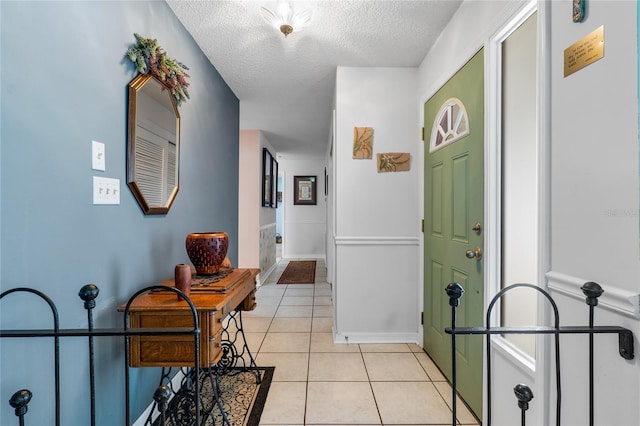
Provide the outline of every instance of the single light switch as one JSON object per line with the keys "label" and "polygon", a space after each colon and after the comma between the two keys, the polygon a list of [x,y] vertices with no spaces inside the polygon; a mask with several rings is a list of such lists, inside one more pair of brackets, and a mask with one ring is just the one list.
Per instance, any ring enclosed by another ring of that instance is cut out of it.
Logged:
{"label": "single light switch", "polygon": [[97,141],[92,141],[92,169],[101,171],[105,171],[106,167],[105,152],[105,144]]}
{"label": "single light switch", "polygon": [[116,179],[93,176],[93,204],[96,205],[120,204],[120,180]]}

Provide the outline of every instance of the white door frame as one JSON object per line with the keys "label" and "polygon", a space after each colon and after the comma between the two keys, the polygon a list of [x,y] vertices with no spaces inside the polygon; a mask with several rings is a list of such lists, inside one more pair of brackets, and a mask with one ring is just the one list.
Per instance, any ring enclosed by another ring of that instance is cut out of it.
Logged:
{"label": "white door frame", "polygon": [[[549,158],[550,111],[549,80],[549,29],[547,7],[544,1],[531,0],[515,13],[489,40],[487,46],[487,58],[485,71],[488,77],[486,84],[487,101],[487,145],[485,151],[485,228],[497,231],[485,233],[485,307],[501,289],[501,234],[501,137],[501,43],[537,10],[537,23],[537,75],[538,91],[537,95],[538,163],[538,246],[540,250],[537,274],[540,287],[546,288],[545,274],[549,266],[549,246],[550,240],[548,228],[550,202],[549,179],[550,175]],[[550,424],[549,395],[554,379],[550,380],[549,369],[550,354],[544,338],[537,338],[536,358],[532,359],[502,337],[494,335],[491,339],[492,363],[507,362],[528,380],[532,381],[537,389],[544,389],[544,393],[538,392],[538,403],[531,404],[528,417],[540,419],[542,424]],[[545,325],[549,315],[547,303],[538,303],[538,325]],[[492,315],[492,326],[499,326],[499,311]],[[488,401],[484,391],[485,414]],[[501,370],[495,365],[491,370],[495,373]]]}

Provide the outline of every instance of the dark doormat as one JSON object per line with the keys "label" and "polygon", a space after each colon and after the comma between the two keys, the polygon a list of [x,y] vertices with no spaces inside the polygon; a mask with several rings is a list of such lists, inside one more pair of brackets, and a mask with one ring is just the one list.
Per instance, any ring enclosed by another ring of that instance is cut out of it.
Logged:
{"label": "dark doormat", "polygon": [[[225,421],[215,400],[210,377],[202,373],[200,383],[201,387],[200,396],[202,401],[201,410],[201,425],[206,426],[222,425],[241,426],[258,426],[272,379],[275,367],[258,367],[257,370],[261,377],[260,383],[256,383],[255,370],[242,371],[232,371],[219,377],[220,404],[227,417]],[[192,392],[185,392],[181,389],[176,394],[169,404],[169,411],[164,426],[178,426],[195,425],[195,418]],[[152,425],[160,426],[160,417]]]}
{"label": "dark doormat", "polygon": [[[226,375],[220,380],[221,398],[222,405],[231,426],[258,426],[265,404],[275,368],[276,367],[262,367],[258,369],[261,375],[262,379],[260,384],[256,384],[255,376],[252,371],[246,371],[236,374]],[[223,424],[221,416],[212,424],[219,425]]]}
{"label": "dark doormat", "polygon": [[314,284],[315,278],[316,260],[306,260],[304,261],[290,261],[277,282],[279,284]]}

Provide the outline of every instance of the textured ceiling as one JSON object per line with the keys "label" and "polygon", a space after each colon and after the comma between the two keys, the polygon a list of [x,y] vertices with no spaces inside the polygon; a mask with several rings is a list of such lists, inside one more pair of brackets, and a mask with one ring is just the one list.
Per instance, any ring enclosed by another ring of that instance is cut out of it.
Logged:
{"label": "textured ceiling", "polygon": [[295,31],[286,38],[262,19],[259,7],[264,6],[274,10],[275,1],[234,0],[168,0],[168,4],[233,91],[240,100],[240,128],[263,130],[269,141],[279,153],[324,154],[329,138],[336,66],[370,67],[418,67],[444,27],[461,4],[462,0],[427,0],[291,1],[294,10],[312,8],[313,14],[309,26],[299,32]]}

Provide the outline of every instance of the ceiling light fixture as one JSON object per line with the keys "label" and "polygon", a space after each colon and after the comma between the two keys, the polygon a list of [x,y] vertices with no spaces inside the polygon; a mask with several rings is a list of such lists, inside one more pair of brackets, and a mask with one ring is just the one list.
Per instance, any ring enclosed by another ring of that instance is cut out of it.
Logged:
{"label": "ceiling light fixture", "polygon": [[299,31],[308,24],[311,18],[311,9],[307,9],[294,13],[293,9],[289,1],[283,0],[279,0],[276,5],[275,12],[265,7],[261,7],[262,15],[266,22],[273,26],[284,34],[285,38],[295,30]]}

